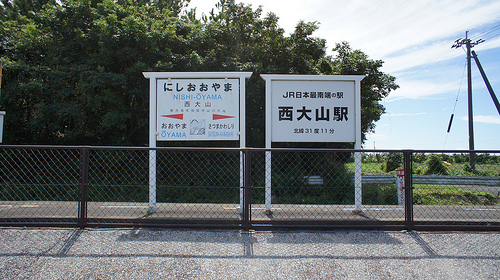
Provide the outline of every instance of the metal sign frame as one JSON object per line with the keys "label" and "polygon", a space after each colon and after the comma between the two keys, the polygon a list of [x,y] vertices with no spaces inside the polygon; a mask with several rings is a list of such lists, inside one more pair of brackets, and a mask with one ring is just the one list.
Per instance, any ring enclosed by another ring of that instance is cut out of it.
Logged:
{"label": "metal sign frame", "polygon": [[[245,79],[250,77],[253,73],[249,72],[143,72],[143,75],[150,80],[150,105],[149,128],[149,146],[151,149],[149,153],[149,212],[157,212],[156,199],[156,153],[158,130],[157,132],[158,94],[158,80],[169,79],[217,79],[239,79],[239,127],[238,138],[240,142],[240,148],[245,148],[246,143],[245,141],[246,137],[245,132]],[[242,185],[243,175],[241,154],[240,157],[240,185]],[[242,195],[240,195],[240,204],[242,204]]]}
{"label": "metal sign frame", "polygon": [[[301,100],[313,100],[302,98],[304,88],[310,93],[311,90],[317,91],[314,87],[314,83],[322,83],[326,82],[341,83],[354,83],[353,93],[354,117],[355,118],[354,137],[346,141],[330,141],[333,142],[355,142],[355,149],[361,149],[361,82],[365,76],[361,75],[294,75],[264,74],[260,76],[266,81],[266,128],[265,145],[266,149],[271,149],[273,140],[273,120],[280,112],[276,112],[274,106],[283,104],[273,104],[273,95],[279,94],[273,91],[273,83],[277,82],[285,85],[288,83],[303,84],[307,83],[308,87],[298,86],[301,91]],[[361,155],[358,151],[355,155],[355,201],[356,211],[361,212],[362,208]],[[271,151],[266,151],[266,176],[265,197],[266,211],[271,211]],[[320,113],[324,118],[326,115],[325,107],[315,108],[316,114]],[[318,141],[305,141],[292,139],[290,142],[320,142]],[[324,93],[324,83],[317,88]],[[279,142],[284,142],[281,137]],[[280,113],[286,115],[286,111]],[[321,142],[329,142],[326,139]],[[298,97],[295,92],[294,98]],[[306,111],[305,105],[302,110]],[[290,105],[288,110],[292,110]],[[278,93],[283,95],[283,92]]]}

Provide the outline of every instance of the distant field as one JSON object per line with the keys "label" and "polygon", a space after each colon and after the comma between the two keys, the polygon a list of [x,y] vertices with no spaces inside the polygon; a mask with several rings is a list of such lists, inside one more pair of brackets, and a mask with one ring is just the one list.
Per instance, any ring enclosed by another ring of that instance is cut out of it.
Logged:
{"label": "distant field", "polygon": [[[414,203],[424,205],[500,205],[500,196],[487,192],[479,192],[473,189],[471,190],[457,186],[429,185],[424,185],[414,184]],[[474,171],[465,163],[450,163],[443,161],[438,164],[442,173],[429,171],[429,167],[427,162],[413,163],[413,174],[430,175],[471,176],[500,177],[500,164],[487,163],[485,164],[476,164]],[[365,201],[365,196],[371,200],[375,200],[379,204],[389,204],[394,203],[395,185],[367,185],[363,190],[363,198]],[[389,172],[384,171],[386,163],[382,162],[361,162],[362,174],[367,175],[379,175],[396,174],[396,169]],[[355,166],[354,162],[350,162],[345,165],[348,172],[354,172]],[[398,169],[404,169],[401,165]],[[366,192],[370,193],[367,196]]]}
{"label": "distant field", "polygon": [[[476,171],[468,170],[463,163],[453,163],[446,166],[446,170],[448,171],[448,175],[465,176],[500,176],[500,164],[476,164]],[[385,163],[371,162],[363,162],[361,168],[362,166],[362,174],[395,174],[396,170],[385,172],[384,169]],[[415,174],[422,174],[426,167],[426,163],[413,163],[413,170]],[[346,169],[350,171],[354,171],[355,167],[354,162],[346,163]],[[402,165],[399,169],[403,169]]]}

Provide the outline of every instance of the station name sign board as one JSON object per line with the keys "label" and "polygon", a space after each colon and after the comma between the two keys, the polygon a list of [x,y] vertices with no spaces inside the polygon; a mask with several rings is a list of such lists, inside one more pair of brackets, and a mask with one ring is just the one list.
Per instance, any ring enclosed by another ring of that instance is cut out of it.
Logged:
{"label": "station name sign board", "polygon": [[285,79],[271,75],[263,75],[266,80],[271,79],[266,91],[270,109],[271,142],[356,142],[357,126],[357,105],[359,101],[356,92],[356,80],[327,80],[321,76],[319,80],[309,80],[305,77],[301,76]]}
{"label": "station name sign board", "polygon": [[239,140],[240,95],[239,88],[240,88],[239,79],[157,79],[157,140],[162,141],[175,140],[173,141],[186,140]]}

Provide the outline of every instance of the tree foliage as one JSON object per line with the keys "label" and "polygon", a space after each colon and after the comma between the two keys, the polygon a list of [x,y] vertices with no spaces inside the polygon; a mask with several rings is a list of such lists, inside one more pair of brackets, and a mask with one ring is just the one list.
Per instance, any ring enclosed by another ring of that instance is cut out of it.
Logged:
{"label": "tree foliage", "polygon": [[394,77],[380,72],[383,61],[370,59],[361,50],[352,50],[346,41],[335,46],[336,57],[326,55],[326,40],[312,36],[320,24],[316,22],[298,22],[294,31],[287,36],[278,23],[278,16],[272,13],[262,16],[262,9],[243,4],[237,4],[232,0],[221,0],[210,14],[198,20],[194,9],[185,9],[190,0],[43,0],[1,0],[0,22],[0,54],[4,67],[3,89],[0,106],[6,110],[4,143],[21,144],[146,145],[148,137],[149,83],[141,73],[145,71],[251,71],[255,73],[247,83],[247,118],[250,122],[247,128],[247,145],[256,147],[264,145],[264,109],[265,100],[264,83],[258,74],[265,73],[298,74],[356,74],[367,75],[362,84],[362,134],[371,133],[385,108],[378,102],[397,87]]}
{"label": "tree foliage", "polygon": [[431,154],[427,160],[425,164],[426,167],[424,173],[426,175],[431,175],[435,174],[440,175],[448,175],[448,171],[441,158],[436,154]]}

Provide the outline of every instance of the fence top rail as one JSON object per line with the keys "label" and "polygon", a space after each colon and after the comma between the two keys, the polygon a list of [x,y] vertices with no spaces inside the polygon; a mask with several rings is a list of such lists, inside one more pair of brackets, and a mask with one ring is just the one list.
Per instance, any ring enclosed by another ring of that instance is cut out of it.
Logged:
{"label": "fence top rail", "polygon": [[[457,149],[459,150],[402,150],[405,151],[410,151],[413,153],[423,153],[430,154],[432,153],[437,154],[456,153],[461,153],[465,154],[474,153],[500,153],[500,150],[463,150]],[[377,150],[371,150],[374,151],[379,151]]]}
{"label": "fence top rail", "polygon": [[285,152],[334,152],[351,153],[356,152],[365,153],[369,152],[386,153],[392,152],[397,153],[401,153],[406,150],[374,150],[352,149],[315,148],[257,148],[249,147],[245,148],[233,147],[155,147],[123,146],[82,146],[60,145],[0,145],[0,149],[71,149],[104,150],[161,150],[184,151],[245,151],[262,152],[266,151]]}
{"label": "fence top rail", "polygon": [[355,152],[366,153],[435,153],[459,153],[463,154],[474,153],[500,153],[500,150],[420,150],[398,149],[344,149],[322,148],[257,148],[249,147],[245,148],[233,147],[157,147],[153,148],[149,147],[129,146],[108,146],[66,145],[0,145],[0,149],[73,149],[104,150],[180,150],[203,151],[251,151],[260,152],[265,151],[288,152],[334,152],[351,153]]}
{"label": "fence top rail", "polygon": [[74,149],[81,149],[86,146],[63,145],[0,145],[0,149],[67,149],[65,150]]}
{"label": "fence top rail", "polygon": [[[467,185],[490,186],[496,186],[500,187],[500,177],[471,176],[459,176],[437,175],[415,175],[415,173],[412,177],[413,184],[425,184],[448,185]],[[362,179],[364,183],[371,184],[396,184],[396,174],[382,174],[380,175],[362,175]]]}

